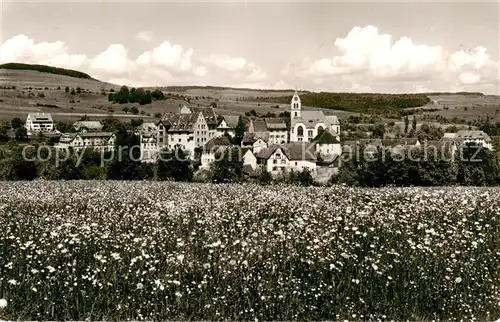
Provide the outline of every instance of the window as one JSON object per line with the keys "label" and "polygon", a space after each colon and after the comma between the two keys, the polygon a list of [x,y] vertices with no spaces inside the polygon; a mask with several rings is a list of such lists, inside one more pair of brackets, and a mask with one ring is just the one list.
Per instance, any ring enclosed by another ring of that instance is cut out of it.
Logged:
{"label": "window", "polygon": [[281,154],[277,153],[275,157],[276,159],[280,159],[281,158]]}
{"label": "window", "polygon": [[298,164],[298,162],[295,162],[295,166],[299,165]]}
{"label": "window", "polygon": [[277,171],[277,167],[275,165],[272,169],[272,171]]}
{"label": "window", "polygon": [[273,160],[273,164],[277,164],[277,160],[275,160],[277,159]]}
{"label": "window", "polygon": [[311,137],[313,136],[313,130],[308,130],[308,136]]}
{"label": "window", "polygon": [[286,164],[286,160],[284,159],[282,159],[281,162],[281,164]]}
{"label": "window", "polygon": [[297,129],[297,135],[299,136],[303,136],[304,132],[304,130],[302,126],[299,126]]}
{"label": "window", "polygon": [[296,111],[294,116],[297,117],[298,115],[298,113]]}
{"label": "window", "polygon": [[303,138],[298,138],[298,141],[301,142],[303,141]]}

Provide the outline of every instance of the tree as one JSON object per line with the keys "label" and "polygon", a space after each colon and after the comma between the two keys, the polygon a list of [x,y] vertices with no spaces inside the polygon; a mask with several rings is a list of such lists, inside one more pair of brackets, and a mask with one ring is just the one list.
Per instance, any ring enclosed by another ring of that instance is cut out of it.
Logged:
{"label": "tree", "polygon": [[5,126],[0,126],[0,142],[5,142],[9,141],[9,137],[7,132],[7,128],[3,127]]}
{"label": "tree", "polygon": [[212,164],[211,171],[211,178],[212,182],[217,183],[232,183],[241,182],[243,179],[243,161],[240,157],[240,149],[235,147],[236,148],[228,148],[223,150],[216,153],[215,158],[216,161]]}
{"label": "tree", "polygon": [[404,133],[407,134],[408,132],[409,124],[409,120],[408,116],[405,116],[404,121],[405,125],[404,129]]}
{"label": "tree", "polygon": [[65,88],[65,93],[69,93],[70,91],[70,89],[67,85]]}
{"label": "tree", "polygon": [[15,137],[16,141],[18,141],[23,142],[28,140],[27,129],[24,127],[20,127],[15,130]]}
{"label": "tree", "polygon": [[76,92],[74,88],[71,88],[71,90],[70,94],[72,95],[76,95]]}
{"label": "tree", "polygon": [[240,116],[238,120],[238,122],[235,131],[234,143],[239,146],[241,146],[241,143],[243,140],[245,129],[245,125],[242,117]]}
{"label": "tree", "polygon": [[385,128],[383,124],[380,124],[376,125],[372,133],[373,133],[373,137],[379,138],[383,139],[384,138]]}
{"label": "tree", "polygon": [[412,133],[416,133],[417,129],[417,123],[416,118],[414,115],[412,122],[412,129],[414,132]]}
{"label": "tree", "polygon": [[82,91],[80,87],[77,87],[76,89],[76,93],[79,94],[81,94],[81,90]]}
{"label": "tree", "polygon": [[19,128],[23,126],[23,123],[20,118],[14,118],[13,120],[12,118],[11,124],[11,128],[14,129],[14,130]]}
{"label": "tree", "polygon": [[129,111],[135,115],[137,115],[139,113],[139,109],[138,111],[137,107],[134,106],[130,108]]}
{"label": "tree", "polygon": [[165,181],[171,180],[176,181],[191,181],[193,177],[193,172],[191,166],[191,162],[186,153],[179,148],[174,151],[162,150],[156,164],[157,168],[157,176],[158,180]]}
{"label": "tree", "polygon": [[127,113],[129,112],[129,108],[125,106],[125,107],[122,108],[122,112],[123,110],[126,114]]}

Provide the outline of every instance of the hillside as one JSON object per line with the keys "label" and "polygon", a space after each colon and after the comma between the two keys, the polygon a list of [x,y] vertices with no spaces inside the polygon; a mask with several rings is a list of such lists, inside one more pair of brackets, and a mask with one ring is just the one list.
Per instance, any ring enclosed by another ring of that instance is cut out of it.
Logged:
{"label": "hillside", "polygon": [[[159,89],[169,98],[141,106],[136,103],[116,104],[109,102],[108,97],[110,93],[119,91],[120,85],[106,83],[92,78],[84,73],[45,66],[34,68],[38,65],[15,64],[0,65],[0,119],[9,121],[14,117],[25,118],[29,112],[51,112],[55,119],[67,119],[74,120],[86,115],[95,119],[101,119],[107,116],[122,118],[152,118],[156,115],[168,112],[177,112],[180,105],[187,103],[191,106],[205,106],[216,105],[216,113],[223,115],[243,115],[254,110],[260,115],[277,115],[289,110],[294,89],[284,90],[266,90],[209,86],[176,86],[148,87],[152,89]],[[440,93],[406,94],[344,93],[316,93],[302,90],[300,93],[304,109],[319,109],[328,114],[336,114],[342,121],[351,115],[361,113],[381,116],[386,119],[401,120],[401,115],[416,107],[424,110],[423,115],[429,115],[431,120],[440,115],[450,119],[456,117],[472,120],[488,115],[500,120],[500,100],[498,96],[486,95],[479,93]],[[73,89],[80,88],[80,92],[73,95],[65,91],[66,87]],[[126,111],[132,107],[138,108],[138,115]]]}
{"label": "hillside", "polygon": [[[308,92],[301,95],[302,104],[308,106],[314,106],[323,108],[340,110],[358,113],[365,113],[372,114],[374,113],[388,117],[401,116],[403,108],[414,108],[424,106],[432,101],[424,94],[386,94],[364,93],[332,93],[328,92],[312,93]],[[284,103],[290,101],[290,96],[282,96],[280,97],[257,97],[256,100],[265,102]]]}
{"label": "hillside", "polygon": [[9,63],[5,64],[0,64],[0,69],[15,70],[31,70],[40,72],[72,77],[77,78],[89,79],[93,79],[91,76],[85,73],[73,70],[43,65],[39,65],[18,63]]}

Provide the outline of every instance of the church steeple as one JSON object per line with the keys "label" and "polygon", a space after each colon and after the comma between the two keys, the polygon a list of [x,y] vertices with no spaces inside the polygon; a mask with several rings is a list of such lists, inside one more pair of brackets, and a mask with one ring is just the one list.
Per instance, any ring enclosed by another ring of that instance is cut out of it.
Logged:
{"label": "church steeple", "polygon": [[292,98],[291,103],[291,109],[290,113],[291,115],[291,119],[301,117],[301,101],[296,88],[295,91],[295,92]]}

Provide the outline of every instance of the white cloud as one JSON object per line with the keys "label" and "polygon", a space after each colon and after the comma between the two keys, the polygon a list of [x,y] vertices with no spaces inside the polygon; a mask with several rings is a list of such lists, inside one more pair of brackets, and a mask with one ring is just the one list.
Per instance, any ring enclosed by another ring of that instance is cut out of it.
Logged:
{"label": "white cloud", "polygon": [[134,64],[129,60],[127,50],[123,45],[119,44],[112,44],[103,52],[94,57],[90,66],[93,71],[102,74],[121,75],[126,74],[131,72],[134,68]]}
{"label": "white cloud", "polygon": [[139,32],[136,36],[137,39],[147,42],[151,42],[153,39],[154,35],[152,31],[141,31],[143,32]]}
{"label": "white cloud", "polygon": [[136,59],[136,63],[143,66],[156,66],[174,69],[178,71],[189,72],[193,67],[192,58],[194,51],[192,48],[185,50],[179,45],[173,45],[166,41],[150,51],[147,51],[142,54]]}
{"label": "white cloud", "polygon": [[201,59],[202,63],[207,66],[207,70],[211,70],[213,74],[218,74],[218,79],[221,79],[221,82],[225,83],[238,81],[246,87],[250,84],[253,84],[258,87],[263,81],[268,79],[267,73],[259,66],[253,62],[249,61],[242,57],[233,57],[228,55],[217,53],[215,53]]}
{"label": "white cloud", "polygon": [[321,58],[296,62],[289,62],[282,71],[282,75],[296,79],[307,80],[320,86],[327,87],[331,90],[336,90],[332,87],[352,87],[355,91],[373,88],[377,88],[377,84],[384,87],[386,91],[420,91],[424,88],[431,90],[448,90],[455,88],[473,90],[469,85],[499,85],[499,63],[492,60],[484,47],[477,47],[473,50],[467,51],[461,50],[450,54],[440,45],[416,44],[409,36],[394,40],[391,35],[380,33],[377,27],[369,25],[365,27],[353,27],[345,37],[336,39],[334,45],[338,53],[328,58]]}
{"label": "white cloud", "polygon": [[53,42],[38,42],[24,35],[17,35],[5,41],[0,47],[0,63],[19,62],[39,64],[49,64],[57,67],[68,68],[79,68],[88,60],[85,54],[69,54],[68,49],[64,42],[59,41]]}

